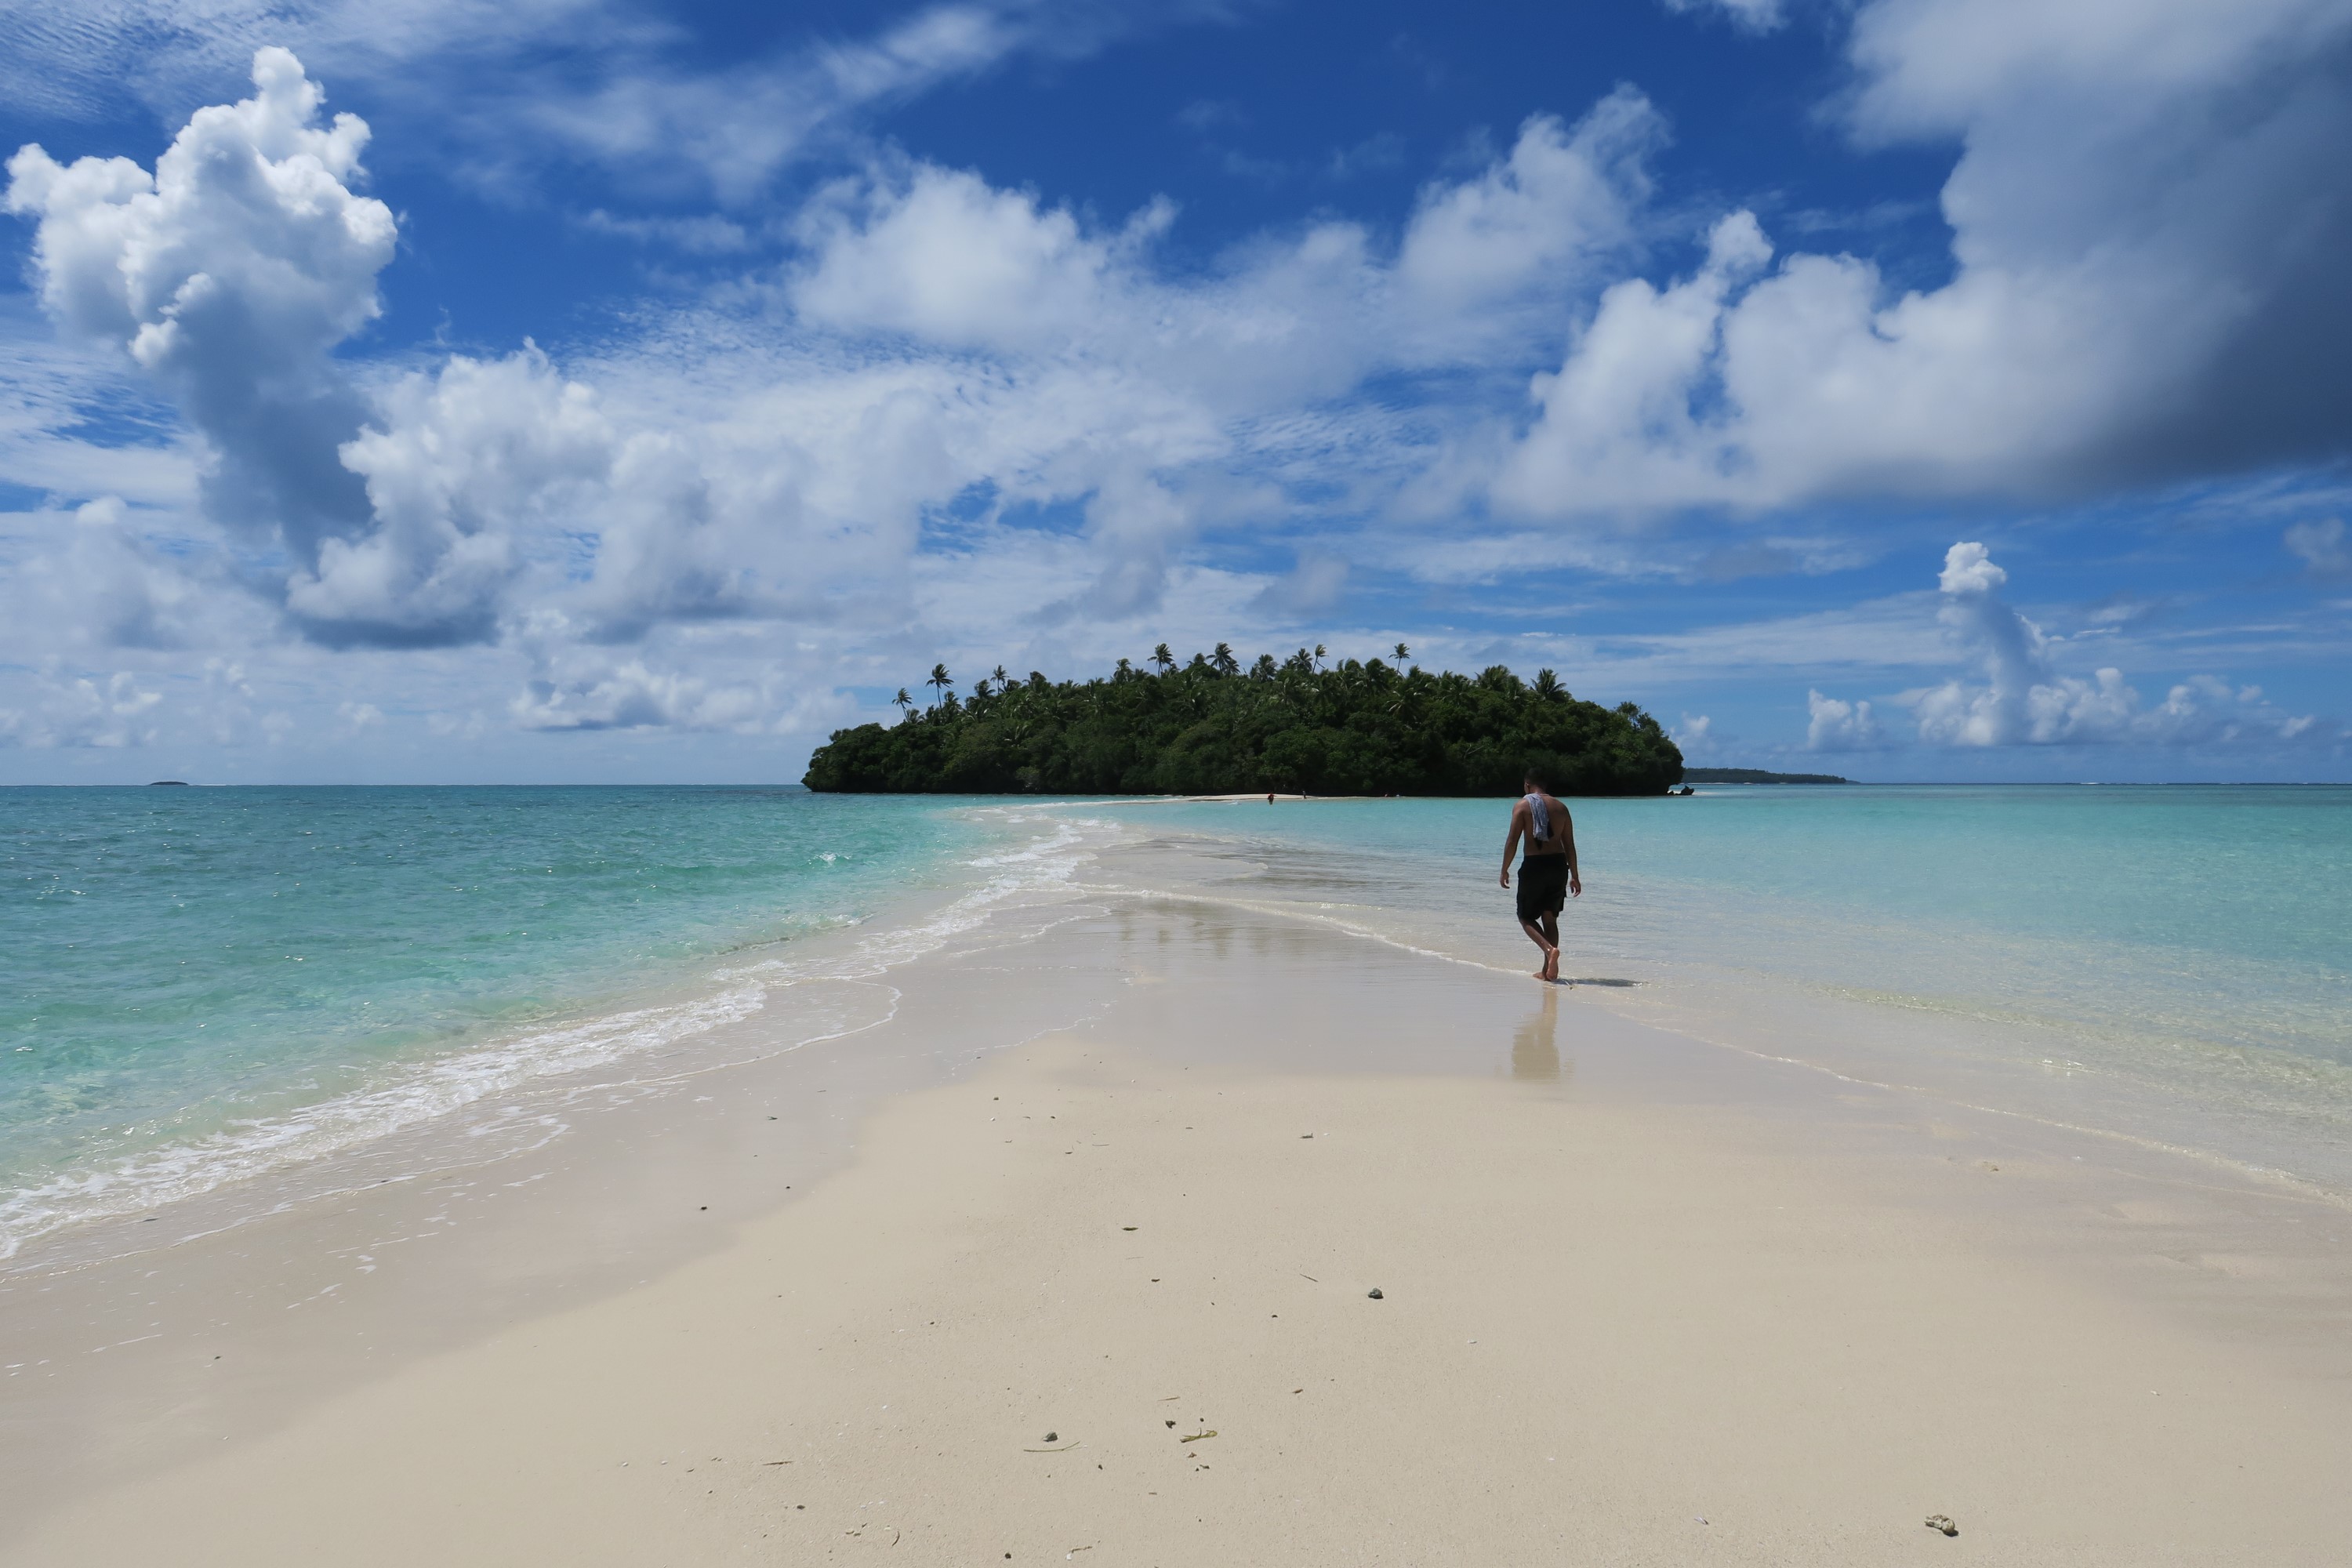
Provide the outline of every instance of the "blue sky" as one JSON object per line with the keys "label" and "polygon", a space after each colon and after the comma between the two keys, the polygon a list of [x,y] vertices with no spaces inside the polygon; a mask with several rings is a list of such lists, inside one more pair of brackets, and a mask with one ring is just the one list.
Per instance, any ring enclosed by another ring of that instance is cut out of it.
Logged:
{"label": "blue sky", "polygon": [[2347,779],[2352,553],[2346,462],[2352,434],[2352,0],[1636,0],[1560,5],[1023,3],[762,7],[589,0],[110,0],[75,7],[0,5],[0,147],[14,148],[0,239],[0,781],[776,780],[931,666],[1085,676],[1158,644],[1372,656],[1402,640],[1429,666],[1555,668],[1579,694],[1653,709],[1695,761],[1909,779]]}

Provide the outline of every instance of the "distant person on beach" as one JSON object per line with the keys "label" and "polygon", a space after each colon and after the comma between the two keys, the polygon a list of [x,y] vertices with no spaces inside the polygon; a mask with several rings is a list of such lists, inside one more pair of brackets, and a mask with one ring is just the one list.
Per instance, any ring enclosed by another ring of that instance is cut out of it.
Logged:
{"label": "distant person on beach", "polygon": [[1522,797],[1514,805],[1503,855],[1500,885],[1507,890],[1512,885],[1511,857],[1525,836],[1527,850],[1520,865],[1516,910],[1523,929],[1545,954],[1536,977],[1551,983],[1559,980],[1559,917],[1569,896],[1580,896],[1581,889],[1571,819],[1565,805],[1549,793],[1546,782],[1532,769],[1524,777]]}

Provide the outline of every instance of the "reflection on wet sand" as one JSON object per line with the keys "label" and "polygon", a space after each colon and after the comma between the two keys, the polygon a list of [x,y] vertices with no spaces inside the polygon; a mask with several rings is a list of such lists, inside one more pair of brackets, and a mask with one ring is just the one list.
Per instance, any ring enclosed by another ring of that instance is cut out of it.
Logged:
{"label": "reflection on wet sand", "polygon": [[1512,1051],[1512,1073],[1515,1079],[1529,1081],[1557,1082],[1573,1069],[1563,1066],[1558,1047],[1559,1003],[1557,991],[1546,990],[1539,1009],[1517,1026]]}

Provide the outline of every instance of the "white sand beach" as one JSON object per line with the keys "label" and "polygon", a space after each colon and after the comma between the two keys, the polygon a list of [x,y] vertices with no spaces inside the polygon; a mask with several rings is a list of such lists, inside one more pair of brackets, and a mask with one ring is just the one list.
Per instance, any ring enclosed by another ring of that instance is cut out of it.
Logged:
{"label": "white sand beach", "polygon": [[[1963,1114],[1643,1028],[1589,998],[1268,917],[1139,901],[906,977],[907,1004],[860,1059],[928,1065],[855,1083],[850,1054],[755,1063],[612,1120],[613,1134],[501,1162],[446,1245],[383,1246],[453,1212],[450,1195],[400,1183],[105,1266],[10,1283],[0,1310],[19,1330],[8,1407],[0,1560],[30,1563],[2319,1563],[2342,1561],[2341,1478],[2352,1466],[2352,1356],[2344,1335],[2352,1215],[2308,1197],[2183,1166],[2104,1157],[2050,1129]],[[855,1109],[796,1131],[793,1182],[773,1106],[824,1089]]]}

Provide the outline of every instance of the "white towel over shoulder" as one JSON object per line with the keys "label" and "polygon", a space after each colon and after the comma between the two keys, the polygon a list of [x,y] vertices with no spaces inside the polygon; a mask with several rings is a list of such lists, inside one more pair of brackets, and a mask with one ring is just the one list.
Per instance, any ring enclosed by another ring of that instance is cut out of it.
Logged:
{"label": "white towel over shoulder", "polygon": [[1552,837],[1548,805],[1543,795],[1538,793],[1531,793],[1523,797],[1529,807],[1533,839],[1536,844],[1549,844]]}

